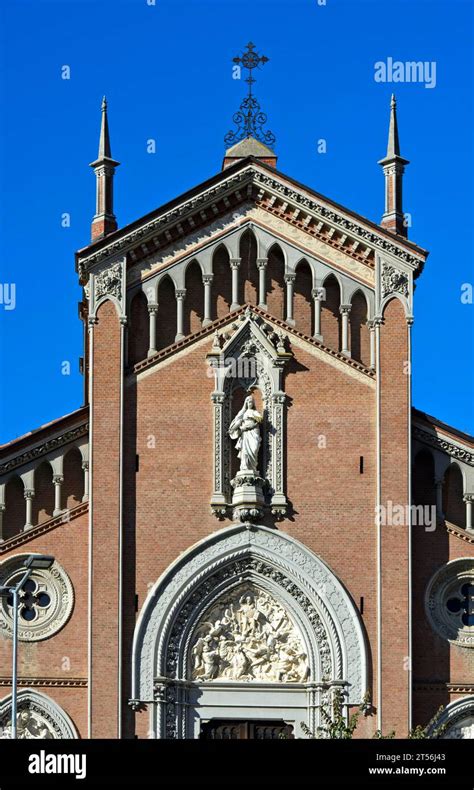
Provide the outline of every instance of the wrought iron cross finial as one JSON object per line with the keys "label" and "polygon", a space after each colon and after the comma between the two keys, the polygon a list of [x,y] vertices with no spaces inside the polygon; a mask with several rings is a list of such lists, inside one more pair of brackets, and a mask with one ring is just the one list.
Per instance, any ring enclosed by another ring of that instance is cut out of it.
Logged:
{"label": "wrought iron cross finial", "polygon": [[252,75],[252,71],[260,66],[265,64],[270,59],[263,55],[259,56],[255,50],[255,45],[251,42],[249,42],[246,47],[248,51],[243,53],[242,57],[237,57],[233,58],[233,62],[240,65],[241,64],[249,73],[245,81],[249,84],[249,97],[252,93],[252,85],[255,81]]}
{"label": "wrought iron cross finial", "polygon": [[252,86],[255,81],[252,72],[256,69],[268,62],[269,58],[256,52],[254,43],[249,42],[246,47],[246,51],[240,56],[233,58],[233,62],[244,67],[249,72],[246,81],[249,85],[248,94],[241,104],[238,112],[234,114],[233,119],[238,128],[234,131],[229,131],[224,138],[225,145],[232,145],[248,137],[252,137],[270,146],[274,145],[276,139],[272,132],[266,131],[262,128],[267,119],[266,114],[262,112],[259,104],[252,93]]}

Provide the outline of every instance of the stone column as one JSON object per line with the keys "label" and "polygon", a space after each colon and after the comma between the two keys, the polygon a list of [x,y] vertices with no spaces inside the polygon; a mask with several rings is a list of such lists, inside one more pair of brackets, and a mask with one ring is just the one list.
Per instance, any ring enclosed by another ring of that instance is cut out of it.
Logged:
{"label": "stone column", "polygon": [[370,368],[375,371],[376,363],[376,353],[375,330],[375,325],[373,320],[367,321],[367,325],[369,329],[370,337]]}
{"label": "stone column", "polygon": [[342,344],[341,353],[349,357],[351,356],[349,345],[349,317],[351,305],[340,305],[340,312],[342,316]]}
{"label": "stone column", "polygon": [[175,342],[177,342],[184,338],[184,301],[186,293],[186,289],[176,289],[175,293],[176,297],[177,305],[177,331],[175,339]]}
{"label": "stone column", "polygon": [[204,274],[202,280],[203,278],[204,290],[204,317],[202,322],[202,326],[205,327],[212,322],[211,315],[211,289],[213,278],[213,274]]}
{"label": "stone column", "polygon": [[288,274],[285,274],[284,278],[286,283],[286,322],[291,325],[295,326],[295,322],[293,316],[293,292],[294,284],[296,276],[293,272]]}
{"label": "stone column", "polygon": [[157,353],[156,344],[156,330],[157,324],[158,304],[154,303],[148,305],[149,319],[149,348],[147,353],[147,357],[150,357]]}
{"label": "stone column", "polygon": [[474,494],[464,494],[464,500],[466,504],[466,531],[474,532],[474,529],[472,515],[472,504],[474,500]]}
{"label": "stone column", "polygon": [[256,262],[259,273],[259,295],[258,306],[264,309],[268,308],[267,307],[266,300],[266,269],[268,261],[268,258],[258,258]]}
{"label": "stone column", "polygon": [[89,461],[83,461],[82,468],[84,472],[84,493],[82,501],[88,501],[89,497]]}
{"label": "stone column", "polygon": [[57,516],[61,514],[62,510],[61,505],[61,487],[64,480],[63,475],[54,475],[53,478],[55,501],[54,505],[53,516]]}
{"label": "stone column", "polygon": [[442,502],[443,498],[442,496],[443,490],[443,478],[439,478],[435,480],[436,500],[436,504],[437,514],[440,519],[444,520],[445,516],[443,512],[443,506]]}
{"label": "stone column", "polygon": [[30,528],[33,526],[32,521],[32,506],[33,502],[34,494],[35,493],[33,489],[25,489],[24,493],[24,497],[26,502],[26,515],[24,528],[25,530]]}
{"label": "stone column", "polygon": [[324,292],[322,288],[315,288],[311,291],[314,302],[314,314],[315,318],[314,323],[314,332],[313,337],[320,342],[323,342],[323,337],[321,333],[321,305],[323,300]]}
{"label": "stone column", "polygon": [[238,292],[239,282],[238,273],[241,261],[241,258],[230,259],[230,264],[232,272],[232,302],[230,310],[234,310],[240,307],[238,300]]}

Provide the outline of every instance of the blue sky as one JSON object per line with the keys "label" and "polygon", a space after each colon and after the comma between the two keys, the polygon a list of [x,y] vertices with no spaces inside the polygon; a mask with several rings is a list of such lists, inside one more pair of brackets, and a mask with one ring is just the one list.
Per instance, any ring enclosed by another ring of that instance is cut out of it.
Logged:
{"label": "blue sky", "polygon": [[[59,2],[4,0],[1,12],[1,97],[4,110],[0,130],[1,207],[1,283],[15,283],[17,303],[12,311],[0,303],[1,443],[82,405],[82,381],[77,360],[82,353],[82,325],[76,314],[81,294],[74,269],[74,251],[88,242],[94,203],[94,175],[88,164],[96,157],[102,94],[107,93],[113,155],[122,163],[116,174],[115,210],[122,226],[221,170],[224,136],[244,93],[244,84],[232,79],[232,60],[251,39],[270,60],[257,76],[255,91],[277,140],[280,170],[378,223],[383,211],[383,176],[377,162],[385,153],[390,95],[396,89],[402,154],[411,161],[404,180],[404,209],[412,214],[411,238],[431,253],[416,290],[414,336],[414,405],[460,429],[473,432],[473,305],[461,303],[461,285],[473,282],[473,123],[472,3],[468,0],[360,0],[329,0],[321,6],[317,0],[156,0]],[[374,63],[388,59],[436,62],[436,87],[415,83],[383,84],[374,81]],[[327,154],[317,153],[317,140],[327,140]],[[156,139],[156,154],[146,153],[149,138]],[[61,227],[62,214],[70,213],[71,226]],[[70,66],[70,80],[61,79],[63,65]]]}

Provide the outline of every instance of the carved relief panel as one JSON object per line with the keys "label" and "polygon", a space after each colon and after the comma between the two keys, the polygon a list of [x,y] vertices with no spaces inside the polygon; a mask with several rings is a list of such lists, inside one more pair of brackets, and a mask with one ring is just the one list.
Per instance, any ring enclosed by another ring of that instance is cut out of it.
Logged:
{"label": "carved relief panel", "polygon": [[196,628],[193,639],[189,672],[192,679],[204,681],[221,680],[275,682],[305,682],[309,673],[308,661],[301,634],[286,612],[269,594],[249,585],[245,585],[225,595],[205,614],[205,618]]}

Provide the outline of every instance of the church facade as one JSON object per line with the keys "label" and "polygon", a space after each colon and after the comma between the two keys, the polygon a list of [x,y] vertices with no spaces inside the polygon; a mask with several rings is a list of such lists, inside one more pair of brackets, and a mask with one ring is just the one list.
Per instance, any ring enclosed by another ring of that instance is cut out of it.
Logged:
{"label": "church facade", "polygon": [[[474,439],[413,408],[411,401],[411,335],[414,285],[423,270],[428,253],[408,239],[401,194],[406,161],[400,154],[395,103],[392,99],[387,155],[381,160],[385,181],[385,211],[380,225],[365,219],[279,171],[272,146],[248,133],[228,148],[219,174],[124,228],[116,226],[112,186],[117,162],[112,158],[105,100],[98,158],[92,165],[98,186],[91,243],[75,255],[83,296],[79,313],[84,325],[84,406],[0,448],[0,583],[14,584],[29,554],[54,554],[54,566],[34,572],[20,599],[18,737],[77,738],[236,738],[307,737],[324,724],[322,713],[339,694],[347,714],[364,707],[355,737],[371,737],[378,728],[404,738],[414,724],[427,724],[441,705],[446,738],[474,737]],[[1,737],[10,737],[12,601],[0,597],[2,667],[0,713]]]}

